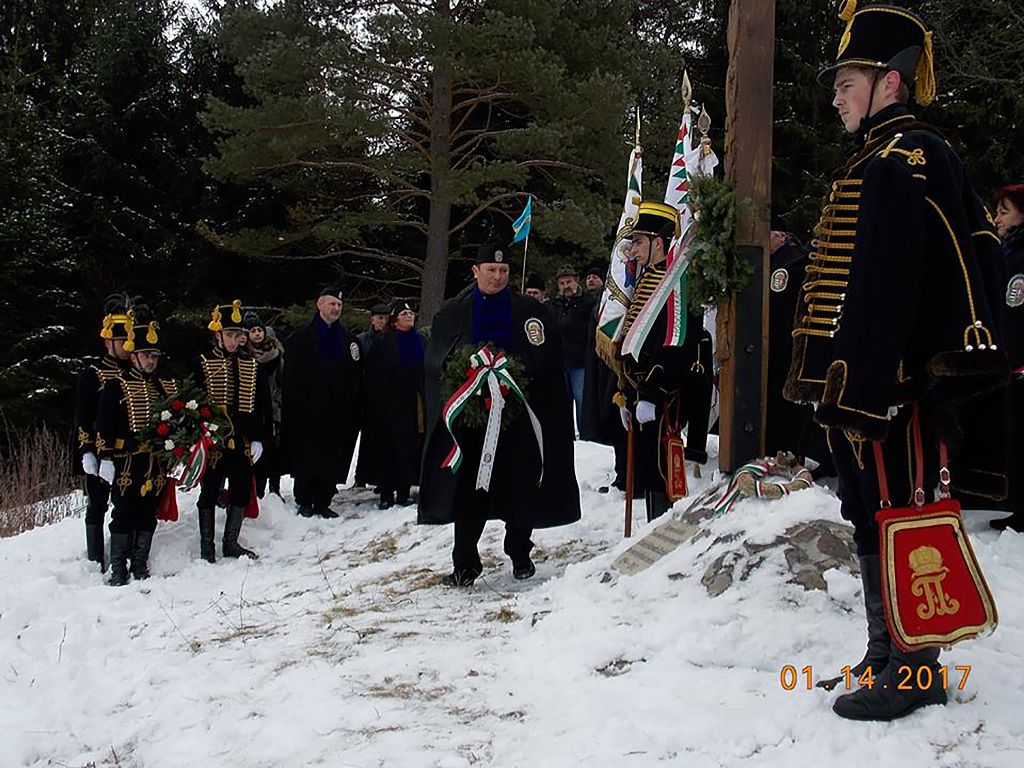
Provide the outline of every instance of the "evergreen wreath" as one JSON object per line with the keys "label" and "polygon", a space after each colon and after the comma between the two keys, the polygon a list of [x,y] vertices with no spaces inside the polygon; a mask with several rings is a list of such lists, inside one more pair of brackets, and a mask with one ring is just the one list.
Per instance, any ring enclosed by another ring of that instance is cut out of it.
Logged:
{"label": "evergreen wreath", "polygon": [[687,269],[688,302],[693,311],[702,312],[705,306],[716,306],[719,302],[745,287],[753,271],[753,266],[741,258],[735,244],[738,202],[733,188],[726,181],[709,176],[692,176],[689,181],[689,192],[691,204],[697,213],[694,233],[690,246],[690,259]]}
{"label": "evergreen wreath", "polygon": [[[447,362],[441,381],[442,403],[447,403],[475,372],[471,367],[470,358],[484,346],[494,354],[502,352],[489,342],[485,345],[464,345],[457,349]],[[491,406],[489,388],[486,384],[469,401],[458,416],[457,423],[466,427],[481,428],[486,427]],[[505,400],[501,421],[501,428],[505,429],[518,417],[526,412],[525,404],[502,383],[501,390]],[[504,353],[507,361],[505,369],[522,391],[524,396],[528,395],[529,380],[523,362],[517,357]]]}
{"label": "evergreen wreath", "polygon": [[150,447],[155,458],[167,468],[172,468],[186,460],[193,447],[205,432],[214,446],[223,443],[223,435],[229,432],[229,424],[223,411],[208,399],[205,391],[197,386],[191,377],[181,383],[177,393],[153,405],[149,422],[142,428],[139,441]]}

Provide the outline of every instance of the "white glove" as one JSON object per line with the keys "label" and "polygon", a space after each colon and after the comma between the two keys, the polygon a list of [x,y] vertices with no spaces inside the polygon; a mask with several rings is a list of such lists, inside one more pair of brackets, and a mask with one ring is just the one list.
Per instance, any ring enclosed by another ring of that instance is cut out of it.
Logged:
{"label": "white glove", "polygon": [[263,446],[261,441],[253,441],[250,445],[251,463],[254,464],[258,462],[263,452]]}
{"label": "white glove", "polygon": [[82,455],[81,461],[83,470],[86,474],[95,476],[98,475],[99,467],[99,463],[96,454],[92,452],[87,452]]}
{"label": "white glove", "polygon": [[628,432],[630,428],[630,418],[631,418],[629,410],[624,406],[620,406],[620,416],[622,423],[624,429]]}
{"label": "white glove", "polygon": [[642,400],[636,404],[635,412],[637,421],[641,424],[645,424],[654,421],[656,417],[656,409],[654,404],[648,401]]}
{"label": "white glove", "polygon": [[110,459],[105,459],[100,462],[98,472],[99,477],[112,486],[115,476],[115,468],[113,463]]}

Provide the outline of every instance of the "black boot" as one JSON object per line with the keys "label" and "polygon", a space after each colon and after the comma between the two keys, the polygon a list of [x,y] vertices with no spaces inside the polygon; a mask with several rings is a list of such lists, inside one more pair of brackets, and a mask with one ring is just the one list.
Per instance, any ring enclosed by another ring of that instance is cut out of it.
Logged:
{"label": "black boot", "polygon": [[839,716],[847,719],[869,721],[888,721],[901,718],[922,707],[934,704],[946,704],[947,695],[938,663],[939,649],[931,648],[913,652],[902,652],[893,644],[889,662],[884,671],[875,678],[872,687],[865,686],[854,692],[837,697],[832,710]]}
{"label": "black boot", "polygon": [[89,561],[100,563],[101,572],[106,572],[106,564],[104,554],[104,547],[105,547],[103,526],[99,524],[86,524],[87,550],[87,557]]}
{"label": "black boot", "polygon": [[517,580],[525,580],[531,578],[536,572],[535,565],[530,557],[526,556],[525,560],[518,562],[513,562],[513,577]]}
{"label": "black boot", "polygon": [[479,574],[475,574],[467,571],[453,570],[453,572],[445,576],[441,581],[441,585],[449,587],[468,587],[472,585]]}
{"label": "black boot", "polygon": [[378,509],[385,510],[394,506],[395,502],[395,496],[393,491],[382,491],[380,493],[380,498],[378,504]]}
{"label": "black boot", "polygon": [[198,508],[198,515],[200,534],[200,554],[202,559],[210,563],[214,563],[216,559],[215,552],[215,510],[212,508]]}
{"label": "black boot", "polygon": [[148,579],[151,576],[148,568],[148,558],[150,553],[154,532],[138,530],[135,533],[131,556],[131,573],[134,578],[138,580]]}
{"label": "black boot", "polygon": [[647,491],[644,495],[647,513],[647,522],[652,522],[659,517],[666,513],[672,506],[664,492],[654,491]]}
{"label": "black boot", "polygon": [[128,559],[132,545],[132,535],[125,533],[111,533],[110,540],[110,565],[111,577],[109,582],[110,586],[122,586],[127,584],[129,580],[128,565]]}
{"label": "black boot", "polygon": [[[861,662],[850,669],[849,677],[852,687],[871,667],[871,675],[864,679],[876,679],[888,664],[890,655],[890,638],[885,615],[881,587],[880,556],[876,554],[859,557],[861,571],[862,587],[868,631],[868,639],[866,652]],[[817,682],[817,687],[831,690],[847,679],[846,674]]]}
{"label": "black boot", "polygon": [[395,501],[396,505],[404,507],[409,506],[411,502],[410,495],[410,488],[407,486],[398,488]]}
{"label": "black boot", "polygon": [[259,558],[256,553],[242,546],[238,542],[245,511],[245,506],[230,506],[227,512],[222,548],[222,552],[225,557],[236,558],[244,556],[254,559]]}

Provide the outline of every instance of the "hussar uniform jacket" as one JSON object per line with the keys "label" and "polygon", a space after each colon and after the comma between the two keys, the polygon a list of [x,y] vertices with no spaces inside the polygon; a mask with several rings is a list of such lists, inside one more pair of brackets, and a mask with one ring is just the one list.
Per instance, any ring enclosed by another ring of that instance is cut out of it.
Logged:
{"label": "hussar uniform jacket", "polygon": [[269,385],[264,371],[254,357],[244,350],[228,355],[219,346],[199,356],[194,365],[196,382],[205,389],[209,398],[227,417],[230,423],[229,429],[224,438],[224,444],[227,450],[246,450],[251,442],[257,441],[266,442],[272,434],[272,408]]}
{"label": "hussar uniform jacket", "polygon": [[116,470],[114,486],[122,496],[133,491],[143,495],[153,492],[158,494],[164,489],[164,470],[154,458],[150,446],[141,440],[141,434],[151,419],[156,405],[175,394],[178,388],[174,381],[144,374],[134,369],[128,369],[121,378],[108,378],[98,401],[96,445],[98,458],[113,460]]}
{"label": "hussar uniform jacket", "polygon": [[[104,357],[85,366],[80,372],[76,388],[76,399],[74,417],[77,450],[79,458],[88,453],[97,453],[96,442],[96,422],[100,395],[108,380],[118,379],[131,369],[127,364],[106,354]],[[76,462],[77,469],[81,472],[81,462]]]}
{"label": "hussar uniform jacket", "polygon": [[872,117],[861,147],[834,178],[815,231],[794,321],[792,362],[784,392],[791,401],[815,403],[818,422],[844,431],[852,439],[885,439],[894,406],[920,401],[925,411],[937,414],[947,437],[955,438],[956,412],[964,402],[1007,381],[1007,363],[1002,344],[1000,300],[1005,283],[1003,262],[991,218],[973,191],[962,162],[936,129],[919,121],[897,104]]}

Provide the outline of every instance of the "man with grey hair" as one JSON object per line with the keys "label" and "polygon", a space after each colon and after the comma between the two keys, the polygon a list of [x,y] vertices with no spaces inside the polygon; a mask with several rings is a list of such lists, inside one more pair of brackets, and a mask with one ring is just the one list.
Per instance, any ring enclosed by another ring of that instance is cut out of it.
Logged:
{"label": "man with grey hair", "polygon": [[347,477],[359,428],[358,408],[362,386],[362,354],[356,338],[340,321],[343,306],[342,291],[339,286],[329,286],[320,292],[317,302],[317,312],[308,324],[295,331],[286,342],[286,357],[290,363],[284,370],[282,416],[282,435],[294,482],[294,495],[299,514],[305,517],[337,518],[337,514],[329,507],[338,483],[343,483]]}

